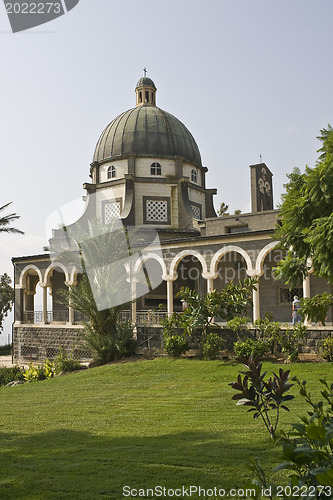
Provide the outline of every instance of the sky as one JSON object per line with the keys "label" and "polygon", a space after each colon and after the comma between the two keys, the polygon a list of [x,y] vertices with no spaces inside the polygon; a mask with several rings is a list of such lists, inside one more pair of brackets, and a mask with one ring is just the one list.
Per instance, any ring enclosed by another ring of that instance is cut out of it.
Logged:
{"label": "sky", "polygon": [[[203,165],[208,168],[206,187],[218,189],[215,206],[225,201],[231,210],[250,211],[250,165],[263,160],[273,173],[274,204],[277,208],[289,173],[297,165],[303,172],[305,165],[314,166],[318,155],[320,130],[333,122],[333,4],[332,0],[158,0],[121,0],[80,0],[79,4],[65,15],[48,23],[21,33],[12,34],[4,5],[0,4],[1,117],[0,124],[1,206],[11,201],[11,210],[21,216],[15,225],[26,233],[22,236],[2,234],[0,242],[0,274],[7,272],[12,276],[11,256],[41,254],[51,235],[45,229],[45,221],[52,212],[84,195],[83,183],[89,182],[89,169],[96,143],[105,126],[122,112],[135,106],[135,87],[145,68],[157,87],[157,105],[180,119],[192,133],[200,149]],[[0,342],[4,343],[11,328],[7,320]]]}

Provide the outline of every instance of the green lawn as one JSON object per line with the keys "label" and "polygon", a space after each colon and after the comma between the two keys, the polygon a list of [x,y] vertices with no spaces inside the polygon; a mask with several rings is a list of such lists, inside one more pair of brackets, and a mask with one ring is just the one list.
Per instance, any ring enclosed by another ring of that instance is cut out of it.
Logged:
{"label": "green lawn", "polygon": [[[159,485],[171,488],[194,485],[204,488],[241,488],[250,476],[246,466],[251,457],[260,457],[267,471],[279,462],[279,448],[273,445],[261,424],[252,420],[243,407],[236,407],[231,398],[235,391],[227,385],[235,379],[241,365],[223,363],[219,361],[175,360],[162,359],[105,366],[53,379],[10,388],[1,388],[0,499],[92,499],[105,498],[119,500],[123,498],[122,487],[128,484],[132,488],[152,488]],[[308,380],[313,393],[319,394],[319,378],[331,379],[331,364],[302,364],[289,365],[293,374]],[[283,427],[288,428],[288,422],[297,421],[297,417],[306,411],[303,398],[298,397],[290,403],[291,413],[283,413]],[[278,369],[277,365],[267,364],[266,369]]]}

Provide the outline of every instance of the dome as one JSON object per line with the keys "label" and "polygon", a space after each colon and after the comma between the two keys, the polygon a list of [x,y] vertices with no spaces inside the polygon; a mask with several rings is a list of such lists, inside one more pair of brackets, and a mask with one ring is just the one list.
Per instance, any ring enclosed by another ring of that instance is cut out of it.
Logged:
{"label": "dome", "polygon": [[139,106],[123,113],[113,120],[105,129],[102,133],[96,147],[93,161],[100,162],[107,159],[120,159],[131,155],[140,156],[163,157],[180,157],[196,165],[201,166],[201,156],[197,145],[192,135],[182,122],[172,115],[157,107],[151,106]]}
{"label": "dome", "polygon": [[146,77],[142,77],[138,82],[136,86],[136,90],[137,89],[144,86],[149,86],[154,88],[155,90],[156,88],[156,87],[154,83],[150,78]]}
{"label": "dome", "polygon": [[[96,146],[93,161],[100,162],[107,160],[123,159],[129,156],[170,158],[179,157],[197,166],[201,166],[201,158],[199,149],[192,135],[182,122],[171,114],[155,106],[155,96],[156,88],[154,82],[146,76],[140,79],[136,87],[137,99],[137,106],[123,113],[114,119],[103,131]],[[151,88],[146,92],[141,90]]]}

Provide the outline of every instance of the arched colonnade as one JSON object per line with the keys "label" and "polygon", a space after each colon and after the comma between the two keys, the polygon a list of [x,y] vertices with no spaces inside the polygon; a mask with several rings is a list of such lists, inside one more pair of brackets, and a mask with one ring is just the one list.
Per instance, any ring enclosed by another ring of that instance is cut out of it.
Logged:
{"label": "arched colonnade", "polygon": [[[197,259],[201,266],[201,274],[206,283],[206,292],[211,292],[214,288],[214,281],[218,276],[218,266],[221,259],[229,253],[233,252],[240,255],[245,263],[247,276],[258,278],[258,283],[253,293],[253,320],[260,318],[260,278],[264,273],[264,262],[267,255],[276,248],[277,242],[271,242],[261,249],[253,261],[247,251],[236,245],[227,245],[219,249],[208,258],[195,249],[185,249],[164,260],[161,255],[151,252],[143,255],[136,260],[130,271],[128,270],[127,280],[131,285],[132,300],[136,298],[136,289],[140,273],[145,263],[151,258],[160,264],[162,280],[166,282],[166,290],[167,313],[172,314],[174,307],[174,283],[178,277],[178,266],[183,259],[190,257]],[[63,283],[67,286],[73,286],[77,285],[78,273],[76,268],[67,269],[61,262],[52,262],[45,271],[41,271],[36,265],[29,264],[21,271],[19,283],[16,287],[22,289],[24,294],[23,307],[23,312],[31,312],[33,301],[32,297],[36,292],[37,283],[43,289],[43,307],[40,323],[48,324],[47,297],[48,290],[52,294],[51,276],[56,268],[63,273]],[[309,277],[303,282],[303,297],[310,297]],[[131,314],[133,323],[136,323],[137,311],[137,303],[133,300]],[[74,324],[74,312],[69,306],[67,320],[68,325]]]}

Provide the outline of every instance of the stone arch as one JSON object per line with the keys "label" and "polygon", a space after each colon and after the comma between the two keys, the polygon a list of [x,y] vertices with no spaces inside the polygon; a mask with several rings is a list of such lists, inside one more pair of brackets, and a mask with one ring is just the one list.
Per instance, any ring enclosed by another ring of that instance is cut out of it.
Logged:
{"label": "stone arch", "polygon": [[51,272],[52,271],[56,268],[61,268],[64,273],[67,282],[70,282],[70,276],[67,268],[62,263],[58,262],[53,262],[55,263],[50,264],[46,270],[45,273],[44,278],[44,282],[47,283],[48,283]]}
{"label": "stone arch", "polygon": [[240,253],[238,254],[242,255],[246,263],[247,267],[247,272],[249,271],[251,272],[253,268],[252,262],[247,252],[240,247],[233,245],[229,245],[227,246],[222,248],[215,253],[211,262],[210,271],[215,274],[217,273],[217,267],[218,263],[222,257],[228,253],[233,252]]}
{"label": "stone arch", "polygon": [[75,285],[77,282],[79,273],[80,274],[82,274],[82,270],[80,273],[80,270],[76,267],[74,265],[70,273],[70,283],[71,285]]}
{"label": "stone arch", "polygon": [[202,267],[202,273],[206,273],[208,272],[207,268],[207,264],[202,254],[201,254],[195,250],[194,250],[188,249],[190,250],[184,250],[178,253],[173,259],[170,265],[170,275],[173,276],[176,274],[177,267],[180,262],[183,258],[188,256],[192,256],[196,257],[199,262],[201,263]]}
{"label": "stone arch", "polygon": [[279,241],[275,241],[268,244],[263,248],[262,248],[257,257],[256,261],[255,270],[260,272],[261,274],[263,271],[263,264],[265,259],[269,252],[276,248],[279,243]]}
{"label": "stone arch", "polygon": [[166,283],[163,278],[167,274],[167,270],[165,262],[161,256],[153,252],[148,252],[137,258],[134,264],[130,278],[132,285],[132,298],[136,298],[135,305],[135,312],[132,304],[132,319],[136,314],[136,308],[138,307],[141,311],[152,310],[158,310],[161,305],[163,310],[166,310],[167,306],[167,294]]}
{"label": "stone arch", "polygon": [[167,275],[167,270],[166,265],[162,257],[159,255],[153,253],[143,254],[140,258],[138,258],[134,265],[134,269],[133,270],[135,275],[141,270],[142,266],[147,260],[152,259],[153,259],[159,262],[161,266],[162,270],[162,276]]}
{"label": "stone arch", "polygon": [[42,274],[39,268],[36,266],[32,264],[31,264],[29,265],[28,265],[22,270],[19,281],[19,287],[21,288],[25,288],[26,286],[26,277],[28,273],[29,270],[35,270],[39,278],[38,282],[43,282],[42,275]]}

